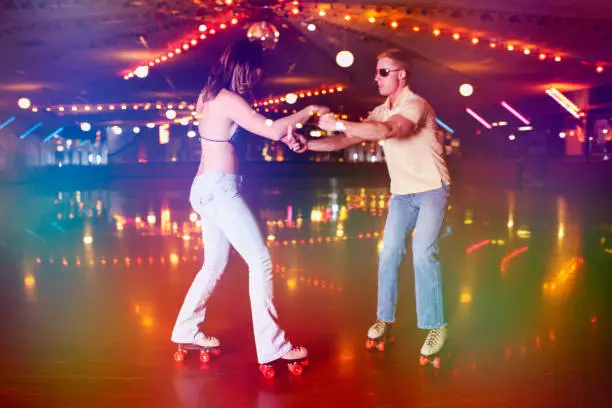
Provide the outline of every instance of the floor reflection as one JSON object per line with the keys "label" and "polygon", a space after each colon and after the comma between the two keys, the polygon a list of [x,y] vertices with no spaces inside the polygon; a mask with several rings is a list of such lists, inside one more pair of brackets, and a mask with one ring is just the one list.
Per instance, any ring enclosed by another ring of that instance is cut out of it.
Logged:
{"label": "floor reflection", "polygon": [[268,186],[247,193],[272,253],[276,295],[281,322],[293,339],[311,348],[311,364],[302,378],[282,374],[270,383],[256,371],[245,264],[235,253],[211,301],[207,330],[223,339],[223,354],[208,365],[189,359],[181,366],[174,365],[169,334],[183,296],[204,257],[199,218],[189,207],[184,189],[119,189],[46,193],[22,189],[7,192],[11,198],[0,203],[0,254],[2,261],[0,299],[7,313],[0,324],[5,334],[0,340],[2,359],[0,398],[11,406],[42,406],[51,399],[60,406],[298,407],[351,405],[356,406],[540,406],[596,407],[606,394],[610,302],[605,290],[610,287],[612,264],[612,216],[602,203],[535,190],[518,191],[488,188],[454,188],[441,243],[445,282],[445,308],[452,331],[440,370],[417,366],[417,356],[424,334],[416,329],[410,253],[403,265],[395,344],[382,354],[365,351],[365,331],[375,316],[377,260],[389,197],[386,187],[363,187],[336,180],[322,187]]}

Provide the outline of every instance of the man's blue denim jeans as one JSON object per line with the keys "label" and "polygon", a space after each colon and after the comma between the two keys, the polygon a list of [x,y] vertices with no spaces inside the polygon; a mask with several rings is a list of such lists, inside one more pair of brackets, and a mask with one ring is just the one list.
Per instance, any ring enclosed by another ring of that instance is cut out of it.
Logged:
{"label": "man's blue denim jeans", "polygon": [[449,187],[443,183],[442,188],[414,194],[394,195],[390,199],[383,240],[383,247],[380,253],[378,275],[378,297],[377,318],[390,323],[394,323],[398,293],[398,269],[406,253],[406,236],[415,230],[412,242],[417,320],[418,328],[429,329],[442,327],[445,323],[444,317],[441,268],[438,256],[438,243],[440,230],[445,217],[449,192]]}

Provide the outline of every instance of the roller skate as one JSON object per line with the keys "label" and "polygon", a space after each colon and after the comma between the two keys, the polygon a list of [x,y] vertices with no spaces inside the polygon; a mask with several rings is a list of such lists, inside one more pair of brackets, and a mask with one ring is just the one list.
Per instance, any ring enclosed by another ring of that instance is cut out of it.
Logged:
{"label": "roller skate", "polygon": [[208,363],[211,358],[211,354],[216,356],[221,354],[220,343],[218,339],[214,337],[206,336],[203,335],[196,337],[192,343],[177,343],[178,349],[174,354],[174,360],[177,362],[182,362],[187,354],[189,350],[199,351],[200,355],[199,360],[204,363]]}
{"label": "roller skate", "polygon": [[419,364],[423,366],[431,363],[434,368],[440,368],[440,352],[446,340],[447,334],[447,325],[442,326],[442,327],[430,330],[421,349],[419,360]]}
{"label": "roller skate", "polygon": [[392,324],[384,321],[378,318],[375,323],[369,328],[366,343],[366,348],[369,349],[376,348],[380,351],[384,351],[387,342],[393,342],[394,338],[391,334],[391,328]]}
{"label": "roller skate", "polygon": [[296,376],[300,376],[303,372],[305,366],[308,366],[308,359],[307,361],[308,352],[306,348],[302,347],[295,347],[279,359],[265,364],[260,364],[259,369],[265,379],[270,379],[274,377],[276,373],[275,366],[279,364],[286,364],[289,371]]}

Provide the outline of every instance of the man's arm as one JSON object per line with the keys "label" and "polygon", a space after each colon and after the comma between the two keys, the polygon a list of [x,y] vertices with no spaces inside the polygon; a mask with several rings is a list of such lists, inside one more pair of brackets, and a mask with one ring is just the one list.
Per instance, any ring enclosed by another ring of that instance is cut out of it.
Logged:
{"label": "man's arm", "polygon": [[319,127],[327,131],[341,131],[352,137],[358,138],[362,140],[375,141],[383,140],[392,138],[405,137],[412,135],[418,127],[418,124],[425,113],[425,105],[421,100],[407,102],[397,107],[396,114],[383,121],[377,120],[380,116],[375,109],[365,121],[361,122],[352,122],[340,120],[336,120],[332,115],[324,115],[319,120]]}
{"label": "man's arm", "polygon": [[362,140],[358,138],[349,136],[345,134],[339,134],[341,135],[327,137],[322,139],[314,140],[309,140],[307,143],[307,149],[311,151],[324,152],[328,152],[341,150],[349,146],[362,142]]}
{"label": "man's arm", "polygon": [[363,140],[376,141],[388,139],[408,135],[413,133],[417,126],[414,122],[397,113],[384,122],[380,121],[350,122],[341,121],[340,128],[344,127],[346,134]]}

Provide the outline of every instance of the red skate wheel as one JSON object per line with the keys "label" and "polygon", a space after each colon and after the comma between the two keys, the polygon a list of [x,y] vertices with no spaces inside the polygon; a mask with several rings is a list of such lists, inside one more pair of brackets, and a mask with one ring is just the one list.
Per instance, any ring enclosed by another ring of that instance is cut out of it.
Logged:
{"label": "red skate wheel", "polygon": [[208,363],[210,360],[210,355],[208,352],[204,351],[203,350],[200,354],[200,361],[204,363]]}
{"label": "red skate wheel", "polygon": [[440,358],[438,357],[436,357],[432,362],[433,367],[437,369],[439,369],[441,365],[440,364]]}
{"label": "red skate wheel", "polygon": [[301,362],[302,366],[308,366],[309,364],[308,360],[304,360]]}
{"label": "red skate wheel", "polygon": [[269,379],[273,378],[275,376],[275,372],[274,368],[267,365],[260,365],[259,368],[261,373],[263,374],[264,378]]}
{"label": "red skate wheel", "polygon": [[182,362],[184,359],[184,354],[183,352],[179,350],[174,353],[173,357],[176,362]]}
{"label": "red skate wheel", "polygon": [[429,361],[425,356],[421,355],[419,358],[419,363],[422,367],[423,366],[429,363]]}
{"label": "red skate wheel", "polygon": [[216,348],[211,351],[212,354],[217,356],[221,354],[221,350],[220,348]]}
{"label": "red skate wheel", "polygon": [[291,373],[296,376],[300,376],[303,372],[303,367],[298,363],[290,363],[292,364],[288,364],[288,368]]}
{"label": "red skate wheel", "polygon": [[383,341],[381,341],[378,345],[377,347],[380,352],[384,351],[385,347],[385,342]]}
{"label": "red skate wheel", "polygon": [[367,341],[366,339],[366,348],[369,349],[373,348],[375,345],[375,344],[372,340],[368,339]]}

